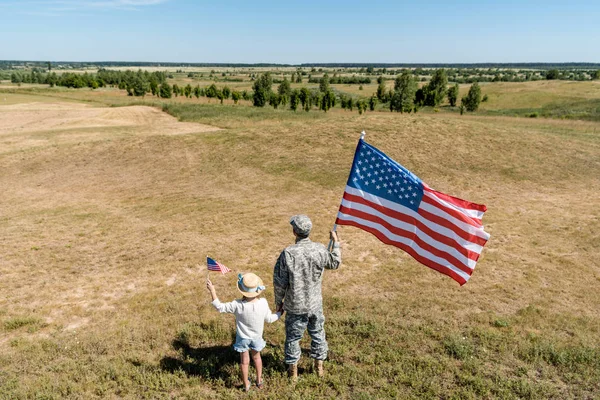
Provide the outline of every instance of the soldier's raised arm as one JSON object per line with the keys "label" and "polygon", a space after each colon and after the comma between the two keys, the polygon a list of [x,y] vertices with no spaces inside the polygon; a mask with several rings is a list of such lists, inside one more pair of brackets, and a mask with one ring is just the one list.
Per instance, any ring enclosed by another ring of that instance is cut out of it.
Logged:
{"label": "soldier's raised arm", "polygon": [[330,238],[333,242],[333,247],[332,251],[327,253],[327,261],[324,268],[333,270],[338,269],[341,263],[341,251],[339,239],[336,231],[330,231]]}

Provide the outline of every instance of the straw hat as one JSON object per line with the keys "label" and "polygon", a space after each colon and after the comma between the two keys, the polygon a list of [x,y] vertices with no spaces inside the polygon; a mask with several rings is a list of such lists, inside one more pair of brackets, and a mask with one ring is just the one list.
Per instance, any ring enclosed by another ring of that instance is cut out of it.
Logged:
{"label": "straw hat", "polygon": [[248,298],[252,298],[257,296],[265,290],[265,287],[262,280],[254,273],[247,273],[243,275],[238,273],[238,280],[237,287],[241,294]]}

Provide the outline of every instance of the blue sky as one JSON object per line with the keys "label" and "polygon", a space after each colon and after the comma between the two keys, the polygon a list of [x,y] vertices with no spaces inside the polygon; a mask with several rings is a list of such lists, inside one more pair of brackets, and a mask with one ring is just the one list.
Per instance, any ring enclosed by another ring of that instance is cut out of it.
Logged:
{"label": "blue sky", "polygon": [[416,2],[371,0],[323,1],[143,0],[0,0],[0,59],[92,61],[124,61],[282,63],[353,62],[443,63],[502,62],[600,62],[600,1],[561,0],[529,1],[442,1]]}

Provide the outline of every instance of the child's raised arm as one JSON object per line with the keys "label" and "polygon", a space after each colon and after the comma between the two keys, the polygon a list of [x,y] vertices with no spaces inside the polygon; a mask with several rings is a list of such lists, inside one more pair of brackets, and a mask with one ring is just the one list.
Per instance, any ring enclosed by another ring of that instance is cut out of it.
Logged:
{"label": "child's raised arm", "polygon": [[217,297],[216,290],[210,279],[207,278],[207,289],[210,291],[212,299],[212,305],[221,313],[234,313],[236,309],[236,305],[234,302],[226,303],[221,303]]}
{"label": "child's raised arm", "polygon": [[207,278],[207,282],[206,286],[210,293],[213,301],[218,299],[216,292],[216,290],[214,286],[209,278]]}

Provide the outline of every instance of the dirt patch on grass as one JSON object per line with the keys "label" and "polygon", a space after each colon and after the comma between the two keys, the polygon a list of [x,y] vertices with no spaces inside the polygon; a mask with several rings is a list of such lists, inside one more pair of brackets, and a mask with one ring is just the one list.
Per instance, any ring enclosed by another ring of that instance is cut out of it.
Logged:
{"label": "dirt patch on grass", "polygon": [[34,146],[39,146],[72,142],[81,142],[126,136],[180,135],[216,131],[220,128],[202,124],[179,121],[175,118],[155,108],[146,106],[108,107],[94,107],[84,104],[78,104],[61,102],[51,103],[35,102],[0,106],[0,142],[5,151],[25,149]]}

